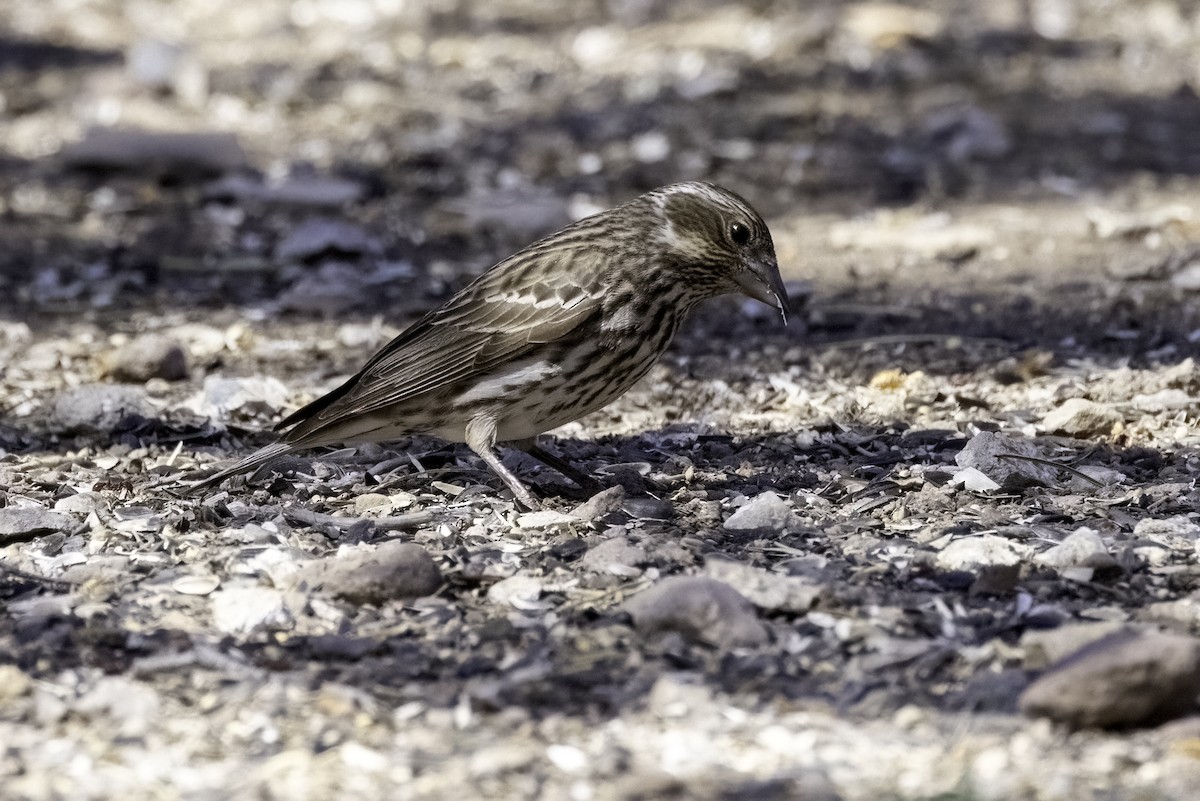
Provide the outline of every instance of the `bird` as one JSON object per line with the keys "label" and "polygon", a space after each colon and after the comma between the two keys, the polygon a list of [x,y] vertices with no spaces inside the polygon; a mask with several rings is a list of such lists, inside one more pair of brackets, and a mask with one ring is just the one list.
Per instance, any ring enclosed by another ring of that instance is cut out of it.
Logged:
{"label": "bird", "polygon": [[387,441],[420,434],[467,445],[502,480],[518,503],[529,509],[541,508],[529,490],[501,461],[497,448],[503,442],[524,451],[579,483],[581,473],[537,444],[538,435],[600,409],[624,394],[660,359],[691,307],[708,298],[736,292],[775,308],[786,326],[790,310],[771,235],[763,219],[742,196],[712,183],[693,181],[659,187],[613,208],[579,220],[500,261],[390,341],[346,382],[283,419],[275,428],[282,438],[192,486],[193,490],[206,489],[293,451],[340,444]]}

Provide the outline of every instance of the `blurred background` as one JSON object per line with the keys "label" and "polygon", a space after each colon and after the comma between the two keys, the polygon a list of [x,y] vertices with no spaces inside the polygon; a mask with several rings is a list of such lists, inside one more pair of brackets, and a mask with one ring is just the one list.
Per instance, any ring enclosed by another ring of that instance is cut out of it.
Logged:
{"label": "blurred background", "polygon": [[[39,327],[94,320],[98,336],[166,324],[130,313],[177,314],[206,321],[372,319],[399,326],[498,259],[568,221],[677,179],[706,179],[729,186],[754,202],[771,223],[786,276],[805,312],[808,340],[937,332],[1001,338],[1021,348],[1074,346],[1121,357],[1191,354],[1200,332],[1191,294],[1200,290],[1200,220],[1194,211],[1200,184],[1200,3],[1177,0],[939,0],[927,3],[611,0],[552,4],[522,0],[176,0],[6,0],[0,7],[0,289],[4,318]],[[723,322],[700,323],[697,332],[719,335]]]}

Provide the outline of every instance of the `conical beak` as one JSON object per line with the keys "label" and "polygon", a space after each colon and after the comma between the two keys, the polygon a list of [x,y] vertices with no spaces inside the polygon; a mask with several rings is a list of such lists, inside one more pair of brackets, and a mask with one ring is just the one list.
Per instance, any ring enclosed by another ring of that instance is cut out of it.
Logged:
{"label": "conical beak", "polygon": [[735,279],[736,284],[744,295],[778,309],[785,326],[790,314],[788,296],[776,264],[773,261],[769,263],[760,263],[740,273]]}

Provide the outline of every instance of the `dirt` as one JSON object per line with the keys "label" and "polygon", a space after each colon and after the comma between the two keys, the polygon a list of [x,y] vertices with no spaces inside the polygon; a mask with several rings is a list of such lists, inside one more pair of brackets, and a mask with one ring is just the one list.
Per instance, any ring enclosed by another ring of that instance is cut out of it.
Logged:
{"label": "dirt", "polygon": [[[809,3],[612,2],[125,2],[51,2],[7,7],[0,34],[0,436],[0,514],[0,550],[0,784],[5,798],[450,798],[627,799],[1195,799],[1200,781],[1200,715],[1186,674],[1169,697],[1114,681],[1089,692],[1092,703],[1154,712],[1078,732],[1021,705],[1022,693],[1059,659],[1117,629],[1194,637],[1200,628],[1198,401],[1200,397],[1200,7],[1190,2]],[[668,182],[710,179],[748,197],[768,220],[797,313],[785,329],[770,309],[727,297],[698,309],[654,372],[617,404],[547,436],[548,446],[616,491],[580,508],[592,494],[513,452],[505,457],[546,502],[540,517],[516,508],[502,485],[468,450],[425,439],[309,454],[200,498],[184,494],[186,481],[270,441],[273,422],[343,379],[399,330],[495,261],[572,219]],[[371,571],[370,593],[346,583],[345,558]],[[395,539],[421,547],[379,563]],[[1076,712],[1057,720],[1112,720]]]}

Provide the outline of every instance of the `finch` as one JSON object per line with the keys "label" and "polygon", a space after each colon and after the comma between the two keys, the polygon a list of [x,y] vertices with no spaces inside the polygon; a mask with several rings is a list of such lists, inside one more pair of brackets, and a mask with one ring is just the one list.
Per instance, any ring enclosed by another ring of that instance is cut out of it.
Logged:
{"label": "finch", "polygon": [[497,443],[509,443],[574,478],[571,466],[537,447],[536,436],[608,405],[641,379],[663,354],[690,308],[704,299],[737,292],[776,308],[786,324],[789,308],[770,233],[761,216],[739,195],[710,183],[690,182],[665,186],[565,227],[501,261],[393,339],[345,383],[280,421],[281,439],[193,486],[206,488],[293,451],[336,444],[390,440],[417,433],[466,444],[493,470],[525,508],[539,507],[529,490],[500,460]]}

